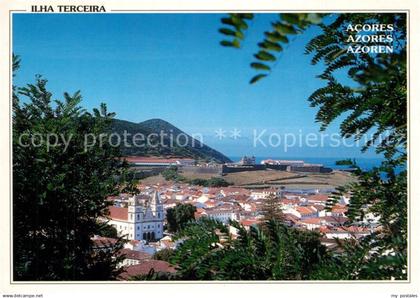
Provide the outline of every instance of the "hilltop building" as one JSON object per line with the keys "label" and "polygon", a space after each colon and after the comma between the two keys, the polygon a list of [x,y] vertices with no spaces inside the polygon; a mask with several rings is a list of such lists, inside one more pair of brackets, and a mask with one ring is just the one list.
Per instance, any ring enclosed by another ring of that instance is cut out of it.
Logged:
{"label": "hilltop building", "polygon": [[131,166],[142,167],[158,167],[181,166],[192,166],[196,163],[195,159],[185,158],[172,158],[150,157],[143,157],[131,156],[124,157],[124,158]]}
{"label": "hilltop building", "polygon": [[240,165],[255,165],[256,163],[256,158],[253,156],[243,156],[239,162]]}
{"label": "hilltop building", "polygon": [[304,162],[303,160],[278,160],[266,159],[268,160],[263,160],[262,159],[261,164],[270,165],[281,165],[293,167],[303,167],[305,163]]}
{"label": "hilltop building", "polygon": [[322,164],[314,164],[306,163],[302,160],[271,160],[273,159],[262,160],[260,164],[256,164],[255,157],[250,157],[244,156],[239,163],[233,164],[224,164],[222,167],[222,174],[234,173],[238,172],[249,171],[272,170],[292,172],[315,173],[329,173],[333,171],[331,168],[326,167]]}

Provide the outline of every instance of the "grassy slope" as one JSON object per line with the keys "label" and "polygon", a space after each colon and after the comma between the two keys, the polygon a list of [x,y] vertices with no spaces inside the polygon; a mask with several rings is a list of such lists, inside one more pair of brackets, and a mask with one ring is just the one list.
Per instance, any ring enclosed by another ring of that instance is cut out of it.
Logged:
{"label": "grassy slope", "polygon": [[[277,171],[250,171],[248,172],[232,173],[222,176],[225,180],[237,186],[253,188],[266,187],[274,186],[275,187],[284,186],[291,189],[304,188],[310,189],[315,188],[332,188],[338,186],[344,185],[355,180],[349,173],[338,171],[326,174],[313,174],[293,173]],[[212,174],[197,174],[185,171],[181,173],[181,175],[190,179],[199,178],[208,179],[216,176]],[[142,184],[147,184],[164,183],[165,179],[160,175],[147,178],[142,180]]]}

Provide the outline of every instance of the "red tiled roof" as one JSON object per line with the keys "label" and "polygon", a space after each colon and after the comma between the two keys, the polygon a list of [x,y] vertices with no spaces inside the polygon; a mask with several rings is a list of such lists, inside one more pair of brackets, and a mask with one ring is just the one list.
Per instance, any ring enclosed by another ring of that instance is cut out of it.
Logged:
{"label": "red tiled roof", "polygon": [[320,224],[322,220],[322,218],[306,218],[308,219],[304,219],[300,220],[301,223],[310,224]]}
{"label": "red tiled roof", "polygon": [[259,220],[255,219],[244,219],[240,221],[240,224],[244,226],[249,226],[254,225],[259,223]]}
{"label": "red tiled roof", "polygon": [[152,256],[149,254],[144,252],[127,249],[122,249],[120,252],[120,254],[125,256],[126,259],[143,260],[150,260]]}
{"label": "red tiled roof", "polygon": [[206,211],[204,209],[200,208],[198,208],[197,211],[194,212],[194,218],[197,220],[202,217],[206,215]]}
{"label": "red tiled roof", "polygon": [[296,205],[300,203],[300,200],[297,198],[290,199],[286,198],[282,198],[284,199],[280,199],[280,202],[284,205]]}
{"label": "red tiled roof", "polygon": [[307,199],[311,201],[320,201],[324,202],[328,201],[329,198],[328,195],[322,194],[318,194],[309,196],[308,197]]}
{"label": "red tiled roof", "polygon": [[297,208],[296,206],[296,211],[300,213],[301,214],[312,214],[316,213],[316,211],[310,208],[306,207],[298,206]]}
{"label": "red tiled roof", "polygon": [[209,200],[204,203],[207,207],[212,207],[216,206],[216,202]]}
{"label": "red tiled roof", "polygon": [[120,274],[119,278],[127,280],[131,277],[139,275],[146,275],[153,269],[155,273],[156,272],[164,272],[173,273],[177,270],[173,267],[167,262],[159,260],[149,260],[140,264],[126,267],[125,268],[126,271]]}
{"label": "red tiled roof", "polygon": [[300,220],[299,217],[296,216],[292,214],[288,213],[284,214],[284,220],[287,221],[291,221],[292,223],[296,223]]}
{"label": "red tiled roof", "polygon": [[326,226],[321,226],[319,230],[320,233],[329,233],[332,231]]}
{"label": "red tiled roof", "polygon": [[173,248],[175,247],[175,243],[173,241],[169,240],[160,240],[160,243],[164,245],[167,248]]}
{"label": "red tiled roof", "polygon": [[141,242],[138,240],[133,240],[135,239],[129,241],[129,243],[133,245],[137,245]]}
{"label": "red tiled roof", "polygon": [[348,221],[348,218],[346,217],[330,216],[325,216],[324,219],[327,223],[336,224],[343,224]]}
{"label": "red tiled roof", "polygon": [[352,226],[348,226],[344,227],[344,226],[342,227],[337,227],[335,230],[335,232],[342,232],[347,233],[345,232],[352,233],[368,233],[369,231],[369,229],[365,227]]}
{"label": "red tiled roof", "polygon": [[128,162],[133,163],[175,163],[178,161],[194,161],[194,159],[180,158],[169,158],[149,157],[142,157],[132,156],[128,156],[123,158]]}
{"label": "red tiled roof", "polygon": [[128,220],[128,208],[117,207],[115,206],[110,206],[109,209],[110,215],[109,215],[112,219],[123,220]]}
{"label": "red tiled roof", "polygon": [[310,207],[314,207],[313,208],[317,209],[317,211],[321,211],[325,209],[326,208],[322,205],[313,205]]}
{"label": "red tiled roof", "polygon": [[93,239],[92,237],[93,245],[95,248],[108,247],[116,244],[117,240],[117,239],[105,237],[95,236]]}
{"label": "red tiled roof", "polygon": [[333,206],[331,211],[335,213],[346,213],[348,210],[347,206],[336,204],[338,205]]}

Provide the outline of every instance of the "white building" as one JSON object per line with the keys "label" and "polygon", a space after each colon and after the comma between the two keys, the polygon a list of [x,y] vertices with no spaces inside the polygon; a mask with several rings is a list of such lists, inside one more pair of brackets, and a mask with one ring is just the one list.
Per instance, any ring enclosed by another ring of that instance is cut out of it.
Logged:
{"label": "white building", "polygon": [[201,196],[196,199],[196,202],[203,203],[207,202],[210,199],[209,194],[207,194],[203,193]]}
{"label": "white building", "polygon": [[235,221],[239,221],[239,215],[238,211],[232,208],[217,207],[209,209],[206,209],[205,214],[210,218],[221,222],[225,224],[227,224],[230,220]]}
{"label": "white building", "polygon": [[277,190],[273,188],[268,188],[270,189],[256,190],[251,191],[250,196],[255,200],[261,199],[265,199],[269,197],[270,195],[273,196],[278,196],[278,190]]}
{"label": "white building", "polygon": [[298,167],[303,167],[304,165],[304,161],[302,160],[273,160],[269,159],[267,160],[263,160],[262,159],[261,164],[276,165],[280,165]]}
{"label": "white building", "polygon": [[119,207],[115,206],[111,206],[109,209],[110,213],[110,219],[109,224],[116,228],[119,235],[124,235],[130,240],[144,240],[148,241],[153,240],[157,240],[163,237],[164,210],[157,191],[156,191],[151,195],[138,195],[129,198],[125,205]]}
{"label": "white building", "polygon": [[310,218],[314,218],[318,217],[317,211],[318,210],[311,206],[307,207],[301,206],[291,207],[287,206],[282,208],[284,214],[291,214],[302,220]]}
{"label": "white building", "polygon": [[369,229],[362,227],[351,226],[349,227],[340,227],[329,229],[328,230],[324,232],[326,238],[329,239],[350,239],[354,238],[357,239],[365,237],[369,235],[370,233]]}
{"label": "white building", "polygon": [[140,251],[133,250],[127,249],[123,249],[118,253],[125,256],[124,260],[117,266],[119,267],[124,266],[128,266],[137,265],[143,263],[152,259],[152,255],[148,253]]}

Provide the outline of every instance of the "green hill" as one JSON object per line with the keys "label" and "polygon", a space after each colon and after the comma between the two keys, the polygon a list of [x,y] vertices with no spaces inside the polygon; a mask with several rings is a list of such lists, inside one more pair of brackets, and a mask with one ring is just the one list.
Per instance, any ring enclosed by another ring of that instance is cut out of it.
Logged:
{"label": "green hill", "polygon": [[[122,145],[121,149],[124,155],[143,156],[172,156],[192,158],[205,161],[212,161],[220,163],[231,162],[228,157],[193,138],[181,130],[166,121],[159,119],[152,119],[139,123],[135,123],[123,120],[113,119],[112,132],[118,133],[121,137],[126,131],[128,146]],[[137,143],[143,146],[134,146],[133,135],[140,134],[152,140],[149,146],[146,141],[141,141],[138,136]],[[177,145],[177,136],[182,146]],[[161,142],[161,131],[163,135]]]}

